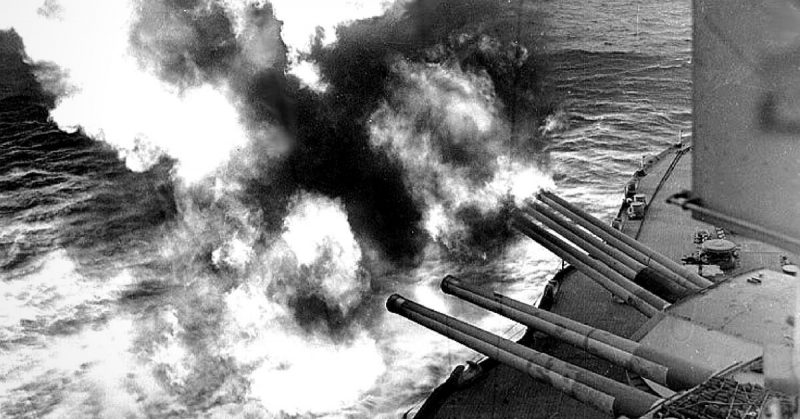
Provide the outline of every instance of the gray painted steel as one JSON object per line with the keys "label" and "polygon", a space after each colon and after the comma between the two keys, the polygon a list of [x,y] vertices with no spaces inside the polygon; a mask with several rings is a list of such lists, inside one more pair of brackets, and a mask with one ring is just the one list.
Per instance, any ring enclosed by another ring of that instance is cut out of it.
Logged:
{"label": "gray painted steel", "polygon": [[516,369],[524,372],[603,412],[617,416],[622,415],[640,418],[661,400],[650,394],[521,345],[485,331],[449,316],[442,314],[395,294],[386,301],[387,309],[432,330],[437,332]]}
{"label": "gray painted steel", "polygon": [[[710,377],[714,371],[641,345],[636,342],[616,336],[528,305],[529,310],[520,310],[514,307],[526,304],[495,293],[488,293],[478,288],[464,284],[457,278],[448,275],[442,282],[441,287],[445,293],[453,295],[511,319],[567,343],[585,350],[637,374],[677,391],[687,389],[700,384]],[[514,300],[514,305],[506,303]]]}
{"label": "gray painted steel", "polygon": [[629,279],[641,284],[653,284],[653,290],[659,290],[667,298],[673,301],[691,294],[696,287],[688,288],[681,283],[675,281],[665,275],[661,275],[655,270],[637,261],[620,250],[611,245],[607,235],[599,235],[599,239],[592,234],[580,228],[574,223],[560,215],[540,202],[536,202],[531,205],[533,211],[526,212],[562,236]]}
{"label": "gray painted steel", "polygon": [[539,195],[539,199],[593,233],[605,232],[615,247],[624,251],[639,262],[657,269],[675,281],[689,288],[703,288],[713,285],[711,281],[696,274],[632,238],[612,228],[589,214],[552,193],[543,191]]}
{"label": "gray painted steel", "polygon": [[633,283],[612,269],[569,245],[564,243],[540,227],[520,216],[514,216],[512,224],[514,228],[541,244],[550,251],[564,259],[618,297],[624,300],[644,314],[650,317],[670,304],[666,301]]}

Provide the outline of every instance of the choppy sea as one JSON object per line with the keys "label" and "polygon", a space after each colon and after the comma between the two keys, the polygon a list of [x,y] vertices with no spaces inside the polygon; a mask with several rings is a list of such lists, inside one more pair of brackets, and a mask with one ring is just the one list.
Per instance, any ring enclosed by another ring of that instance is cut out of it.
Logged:
{"label": "choppy sea", "polygon": [[[462,192],[448,188],[416,190],[412,183],[454,179],[460,174],[429,167],[428,156],[416,141],[394,142],[396,136],[428,135],[397,122],[410,114],[393,110],[416,97],[414,92],[477,81],[466,70],[454,73],[407,64],[390,101],[375,106],[374,148],[400,156],[405,168],[425,174],[404,177],[416,201],[438,196],[418,224],[428,223],[429,241],[410,262],[390,264],[373,248],[371,235],[350,231],[359,199],[327,194],[324,182],[275,205],[286,209],[271,228],[256,208],[270,191],[248,200],[231,176],[194,182],[179,180],[172,156],[153,161],[145,171],[132,171],[116,145],[93,132],[66,132],[52,116],[29,65],[18,60],[8,36],[3,36],[0,113],[0,418],[264,417],[399,417],[416,405],[458,365],[480,356],[384,310],[385,299],[394,292],[506,336],[518,336],[522,329],[440,293],[438,283],[447,273],[524,300],[535,302],[545,282],[562,266],[558,259],[522,236],[500,240],[496,251],[453,256],[432,237],[448,229],[447,212]],[[552,183],[556,192],[609,222],[619,207],[622,186],[644,156],[655,153],[691,131],[691,25],[689,0],[596,0],[522,1],[507,6],[536,18],[538,36],[535,58],[542,64],[542,80],[556,104],[527,164]],[[457,120],[483,131],[481,100],[469,101]],[[136,121],[136,111],[125,116]]]}

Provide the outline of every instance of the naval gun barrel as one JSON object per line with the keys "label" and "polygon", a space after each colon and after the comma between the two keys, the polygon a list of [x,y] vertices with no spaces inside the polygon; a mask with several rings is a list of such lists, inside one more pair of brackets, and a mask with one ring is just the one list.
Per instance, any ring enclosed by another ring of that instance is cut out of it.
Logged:
{"label": "naval gun barrel", "polygon": [[670,303],[635,284],[614,270],[560,240],[529,220],[520,212],[516,212],[512,219],[512,226],[524,234],[536,241],[555,254],[567,261],[600,285],[619,298],[623,300],[650,318]]}
{"label": "naval gun barrel", "polygon": [[609,226],[577,207],[550,192],[543,191],[537,196],[540,200],[570,219],[629,255],[638,261],[657,270],[674,281],[690,289],[705,288],[714,284],[710,281],[696,274],[677,263],[632,238]]}
{"label": "naval gun barrel", "polygon": [[660,400],[655,396],[550,356],[490,333],[454,318],[424,307],[395,293],[386,302],[387,309],[498,361],[533,377],[602,412],[616,416],[640,417],[650,410]]}
{"label": "naval gun barrel", "polygon": [[535,202],[529,205],[529,209],[525,212],[571,242],[634,282],[643,286],[646,284],[654,293],[673,302],[692,293],[695,288],[688,289],[683,285],[674,281],[660,272],[641,263],[608,243],[604,243],[598,238],[579,227],[569,220],[564,218],[540,202]]}
{"label": "naval gun barrel", "polygon": [[557,216],[555,212],[545,207],[540,203],[537,202],[530,205],[533,207],[523,211],[528,215],[539,221],[555,232],[587,252],[607,265],[613,268],[618,272],[631,279],[636,276],[636,269],[644,266],[626,254],[601,242],[600,240],[593,236],[577,229],[575,225],[567,222]]}
{"label": "naval gun barrel", "polygon": [[706,368],[644,346],[638,343],[526,304],[497,293],[492,293],[483,289],[465,284],[456,277],[446,276],[440,285],[443,291],[525,325],[559,340],[586,351],[648,379],[677,391],[691,388],[705,382],[714,372]]}

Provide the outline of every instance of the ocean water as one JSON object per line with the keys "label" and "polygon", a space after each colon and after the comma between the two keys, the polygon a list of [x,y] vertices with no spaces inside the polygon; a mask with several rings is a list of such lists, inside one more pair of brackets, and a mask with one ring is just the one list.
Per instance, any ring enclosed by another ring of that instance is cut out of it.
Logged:
{"label": "ocean water", "polygon": [[[64,101],[49,112],[29,66],[20,62],[13,37],[3,35],[0,116],[0,416],[14,418],[133,417],[400,417],[419,403],[457,365],[480,356],[384,310],[385,299],[394,292],[505,336],[520,336],[520,327],[441,294],[437,283],[449,273],[527,301],[535,301],[545,282],[560,268],[562,262],[526,238],[504,233],[487,214],[500,210],[503,193],[510,191],[518,201],[544,185],[609,222],[620,204],[622,187],[643,156],[656,153],[691,130],[691,26],[689,1],[560,1],[503,2],[507,38],[515,38],[515,25],[524,25],[543,90],[553,97],[541,127],[503,116],[510,105],[500,91],[501,76],[435,60],[426,64],[407,59],[391,66],[396,76],[381,98],[364,104],[374,167],[359,158],[350,166],[349,124],[339,123],[330,133],[343,137],[321,148],[336,160],[306,158],[273,183],[273,149],[247,148],[203,178],[181,172],[201,144],[184,148],[158,144],[166,153],[122,146],[100,113],[74,115],[87,121],[84,130],[68,134],[60,124],[70,102]],[[374,233],[402,222],[403,198],[374,205],[394,183],[369,184],[362,177],[396,177],[419,208],[409,225],[427,232],[422,239],[406,240]],[[145,129],[150,122],[148,109],[125,108],[125,119]],[[532,144],[518,158],[508,155],[510,132]],[[296,124],[325,132],[326,119],[305,118],[301,105]],[[465,228],[476,230],[489,248],[462,243]],[[44,63],[33,63],[42,85],[52,88]],[[329,79],[338,95],[348,97],[347,83]],[[390,156],[400,169],[383,171],[381,156]],[[280,179],[288,179],[302,186],[283,194]],[[145,162],[146,171],[124,160],[133,153]],[[468,38],[492,24],[464,26]],[[203,136],[205,121],[198,117],[193,135]],[[428,55],[441,54],[438,44],[428,47]],[[463,225],[476,210],[479,222]],[[310,178],[306,173],[322,171],[326,175]],[[457,210],[469,202],[473,212]],[[526,128],[546,133],[524,135]],[[319,151],[309,140],[307,150]]]}

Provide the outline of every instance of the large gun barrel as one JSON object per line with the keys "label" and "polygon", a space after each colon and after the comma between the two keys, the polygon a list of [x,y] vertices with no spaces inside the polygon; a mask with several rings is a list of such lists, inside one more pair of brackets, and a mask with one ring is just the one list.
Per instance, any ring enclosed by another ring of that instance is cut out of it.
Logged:
{"label": "large gun barrel", "polygon": [[638,310],[649,317],[667,306],[668,302],[635,284],[614,270],[565,243],[532,222],[519,212],[516,212],[512,220],[512,226],[524,234],[541,244],[549,250],[567,261],[600,285]]}
{"label": "large gun barrel", "polygon": [[684,282],[687,286],[677,282],[658,271],[639,262],[624,252],[607,243],[603,242],[592,234],[580,228],[574,223],[560,215],[540,202],[535,202],[529,205],[529,209],[525,212],[557,233],[634,282],[647,287],[657,294],[673,302],[694,292],[698,288],[688,281]]}
{"label": "large gun barrel", "polygon": [[485,331],[449,316],[436,312],[395,294],[388,298],[386,305],[389,311],[396,313],[511,367],[528,374],[605,413],[618,416],[641,417],[661,400],[650,394],[521,345]]}
{"label": "large gun barrel", "polygon": [[531,204],[532,209],[523,211],[555,232],[568,240],[599,260],[631,279],[636,276],[636,270],[645,267],[626,254],[601,242],[599,239],[576,228],[575,225],[566,222],[555,214],[555,212],[543,206],[539,202]]}
{"label": "large gun barrel", "polygon": [[444,292],[455,296],[513,320],[569,344],[587,351],[637,374],[677,391],[687,389],[700,384],[709,378],[713,372],[709,369],[644,346],[638,343],[531,306],[496,293],[491,293],[482,289],[465,284],[454,276],[446,276],[440,285]]}
{"label": "large gun barrel", "polygon": [[614,229],[577,207],[550,192],[543,191],[537,196],[540,200],[586,229],[629,255],[638,261],[657,270],[674,281],[690,289],[703,288],[713,285],[711,281],[694,273],[663,255],[653,250],[632,238]]}

